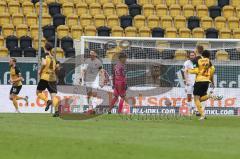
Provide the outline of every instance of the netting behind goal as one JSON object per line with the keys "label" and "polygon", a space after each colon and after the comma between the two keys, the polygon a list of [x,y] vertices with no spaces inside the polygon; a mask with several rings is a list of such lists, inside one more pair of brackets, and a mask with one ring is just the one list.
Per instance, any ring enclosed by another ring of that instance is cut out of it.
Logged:
{"label": "netting behind goal", "polygon": [[[127,93],[127,97],[131,106],[166,106],[181,107],[186,105],[186,99],[185,86],[182,72],[183,64],[187,59],[187,55],[191,52],[196,51],[196,46],[200,45],[211,52],[211,62],[216,66],[216,71],[214,76],[215,86],[214,93],[224,96],[223,100],[217,102],[210,100],[206,103],[206,107],[235,107],[239,105],[238,101],[236,100],[240,84],[239,80],[240,70],[240,41],[236,40],[190,39],[172,39],[138,38],[97,37],[82,37],[80,41],[75,41],[76,54],[81,60],[76,57],[76,61],[81,61],[76,65],[81,65],[81,62],[88,58],[91,50],[95,50],[98,54],[98,58],[102,61],[104,69],[112,76],[112,69],[118,59],[118,55],[122,52],[127,55],[127,82],[128,86]],[[81,75],[81,67],[76,67],[75,72],[75,84],[76,84]],[[108,91],[109,99],[112,91],[111,86],[106,86]]]}

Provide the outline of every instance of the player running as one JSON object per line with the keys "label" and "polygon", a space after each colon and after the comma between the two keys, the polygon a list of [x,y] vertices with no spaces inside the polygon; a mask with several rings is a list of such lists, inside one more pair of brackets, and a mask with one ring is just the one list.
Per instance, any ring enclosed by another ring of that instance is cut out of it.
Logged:
{"label": "player running", "polygon": [[195,74],[191,74],[187,72],[187,70],[195,68],[194,67],[193,63],[192,61],[196,58],[196,54],[195,52],[191,52],[189,55],[189,59],[186,61],[185,62],[183,67],[184,75],[185,91],[187,95],[187,105],[190,111],[190,114],[194,113],[193,112],[194,107],[192,103],[193,86],[194,86],[196,76]]}
{"label": "player running", "polygon": [[120,95],[121,98],[119,104],[118,113],[122,113],[123,105],[125,100],[127,85],[126,76],[125,74],[126,70],[125,66],[127,58],[127,56],[125,54],[121,53],[120,52],[119,59],[118,63],[114,66],[113,71],[113,81],[114,97],[111,102],[108,112],[108,114],[111,114],[111,111],[117,101]]}
{"label": "player running", "polygon": [[18,95],[21,90],[22,86],[22,81],[24,81],[23,77],[21,75],[20,69],[16,66],[17,60],[15,58],[11,58],[9,62],[10,70],[10,78],[9,83],[12,84],[12,89],[11,87],[9,99],[12,100],[14,106],[16,111],[16,113],[20,113],[19,109],[18,108],[18,104],[17,100],[23,100],[27,103],[25,104],[28,105],[28,96],[23,97],[19,96]]}
{"label": "player running", "polygon": [[214,83],[213,76],[215,71],[215,67],[212,64],[210,60],[210,52],[206,50],[204,50],[202,54],[202,56],[199,56],[196,61],[196,68],[192,69],[188,69],[187,72],[192,74],[196,74],[196,79],[195,81],[193,95],[194,93],[194,99],[195,105],[196,105],[201,117],[200,118],[199,120],[203,120],[206,119],[203,107],[201,102],[203,102],[211,98],[215,100],[220,100],[223,98],[220,96],[213,96],[212,93],[208,94],[207,93],[207,92],[210,82],[213,87],[214,87]]}
{"label": "player running", "polygon": [[[58,66],[56,60],[52,51],[51,51],[53,47],[51,43],[47,42],[45,45],[45,52],[46,56],[43,60],[42,58],[42,63],[41,68],[39,72],[40,78],[40,80],[38,84],[36,93],[38,97],[39,98],[47,103],[45,109],[45,111],[48,111],[51,104],[52,105],[55,107],[55,112],[53,116],[53,117],[57,117],[59,116],[58,105],[59,101],[57,97],[56,98],[57,90],[57,82],[56,71],[58,70]],[[42,92],[46,89],[47,89],[51,96],[51,100],[49,100],[45,94]]]}

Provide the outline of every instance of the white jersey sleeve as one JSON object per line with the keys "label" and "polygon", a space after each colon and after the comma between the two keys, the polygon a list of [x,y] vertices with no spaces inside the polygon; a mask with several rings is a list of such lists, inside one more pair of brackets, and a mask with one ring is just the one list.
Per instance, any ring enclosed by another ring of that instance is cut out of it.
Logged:
{"label": "white jersey sleeve", "polygon": [[[193,62],[191,60],[187,60],[186,62],[185,60],[183,71],[185,72],[189,69],[193,69],[194,67]],[[189,79],[184,79],[188,81],[188,84],[193,85],[194,85],[196,76],[195,74],[191,74],[187,73],[187,78]]]}

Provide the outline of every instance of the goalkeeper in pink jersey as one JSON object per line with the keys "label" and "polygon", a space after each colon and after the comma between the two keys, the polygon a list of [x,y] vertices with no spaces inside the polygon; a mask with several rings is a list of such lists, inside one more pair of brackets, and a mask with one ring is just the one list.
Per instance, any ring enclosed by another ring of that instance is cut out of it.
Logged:
{"label": "goalkeeper in pink jersey", "polygon": [[118,113],[121,113],[123,108],[124,100],[125,102],[126,90],[127,86],[126,79],[125,70],[126,72],[125,63],[126,65],[127,56],[125,54],[121,53],[120,52],[119,59],[119,60],[115,66],[114,65],[113,72],[113,85],[114,93],[113,91],[114,97],[113,99],[112,99],[108,113],[109,114],[111,114],[111,111],[117,101],[120,95],[121,98],[119,104]]}

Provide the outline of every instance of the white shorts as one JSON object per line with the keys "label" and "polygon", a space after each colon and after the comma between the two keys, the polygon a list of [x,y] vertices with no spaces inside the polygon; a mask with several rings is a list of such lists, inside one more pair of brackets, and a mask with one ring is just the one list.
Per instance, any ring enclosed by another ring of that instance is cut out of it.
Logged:
{"label": "white shorts", "polygon": [[84,86],[88,88],[86,88],[88,93],[89,92],[90,92],[94,89],[98,89],[99,87],[97,83],[95,82],[84,82]]}
{"label": "white shorts", "polygon": [[194,86],[192,85],[188,85],[190,86],[185,86],[185,90],[186,94],[193,94]]}

